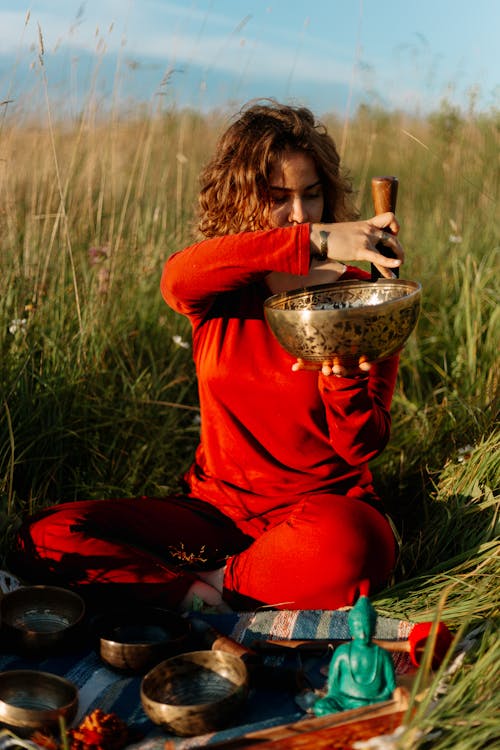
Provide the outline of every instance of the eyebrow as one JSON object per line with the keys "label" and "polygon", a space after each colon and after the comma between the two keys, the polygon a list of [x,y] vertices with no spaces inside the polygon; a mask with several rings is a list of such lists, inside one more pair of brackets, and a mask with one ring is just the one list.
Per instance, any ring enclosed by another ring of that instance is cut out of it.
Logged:
{"label": "eyebrow", "polygon": [[[270,185],[268,189],[285,192],[291,193],[289,192],[294,192],[294,188],[289,188],[285,186],[278,186]],[[307,186],[305,186],[304,191],[310,190],[314,188],[322,185],[321,180],[319,180],[314,183]]]}

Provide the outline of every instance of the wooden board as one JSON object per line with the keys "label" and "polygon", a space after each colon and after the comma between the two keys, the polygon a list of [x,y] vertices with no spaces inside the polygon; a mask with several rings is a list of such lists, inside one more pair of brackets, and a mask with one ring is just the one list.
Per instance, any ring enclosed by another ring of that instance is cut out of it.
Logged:
{"label": "wooden board", "polygon": [[249,733],[239,737],[210,745],[210,750],[233,750],[247,748],[263,750],[302,750],[306,748],[321,750],[349,750],[355,741],[393,732],[400,726],[407,710],[409,701],[408,690],[399,687],[395,692],[393,700],[366,707],[320,717],[306,718],[299,721]]}

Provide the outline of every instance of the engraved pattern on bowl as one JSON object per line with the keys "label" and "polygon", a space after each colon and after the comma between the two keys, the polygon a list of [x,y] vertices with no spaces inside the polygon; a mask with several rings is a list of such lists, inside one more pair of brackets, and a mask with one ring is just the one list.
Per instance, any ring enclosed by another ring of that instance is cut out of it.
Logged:
{"label": "engraved pattern on bowl", "polygon": [[320,362],[334,358],[344,366],[356,365],[361,355],[372,363],[392,355],[403,347],[416,325],[419,317],[421,297],[421,285],[417,282],[397,279],[391,280],[380,279],[376,282],[360,281],[343,281],[280,293],[267,299],[264,304],[265,315],[271,329],[281,346],[293,356],[311,362]]}

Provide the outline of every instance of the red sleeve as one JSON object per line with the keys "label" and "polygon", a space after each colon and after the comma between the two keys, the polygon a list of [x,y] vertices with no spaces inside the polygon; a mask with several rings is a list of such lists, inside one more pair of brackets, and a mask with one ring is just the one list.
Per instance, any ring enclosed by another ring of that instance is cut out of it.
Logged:
{"label": "red sleeve", "polygon": [[272,271],[303,275],[309,273],[310,257],[309,223],[293,227],[281,228],[230,235],[205,240],[172,255],[165,264],[161,281],[161,292],[168,305],[178,312],[187,315],[202,315],[211,305],[216,294],[239,288],[259,279]]}
{"label": "red sleeve", "polygon": [[389,439],[391,426],[390,407],[397,377],[399,362],[399,353],[383,361],[373,364],[368,375],[354,378],[347,378],[319,375],[319,384],[320,392],[326,408],[327,421],[332,444],[335,450],[349,465],[354,466],[370,461],[384,449]]}

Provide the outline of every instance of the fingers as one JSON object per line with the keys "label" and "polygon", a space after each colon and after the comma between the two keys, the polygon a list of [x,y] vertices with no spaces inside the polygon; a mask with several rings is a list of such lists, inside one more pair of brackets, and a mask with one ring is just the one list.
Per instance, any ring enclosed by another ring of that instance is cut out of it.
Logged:
{"label": "fingers", "polygon": [[404,260],[404,251],[397,237],[386,230],[375,228],[370,231],[370,244],[375,250],[379,243],[390,248],[398,259],[402,261]]}
{"label": "fingers", "polygon": [[317,371],[321,369],[321,364],[312,362],[306,362],[302,359],[298,358],[296,362],[292,366],[291,368],[293,372],[304,371]]}
{"label": "fingers", "polygon": [[321,371],[322,374],[327,376],[334,375],[344,375],[345,369],[339,363],[338,357],[333,360],[327,360],[322,363],[307,362],[302,359],[299,359],[293,364],[291,369],[295,372],[300,371]]}
{"label": "fingers", "polygon": [[369,372],[371,368],[372,364],[373,363],[369,362],[365,356],[361,356],[359,362],[359,369],[363,372]]}
{"label": "fingers", "polygon": [[[392,265],[381,259],[385,257],[378,251],[377,246],[380,243],[391,249],[396,259],[402,263],[404,260],[404,251],[396,235],[399,231],[399,225],[393,213],[388,213],[377,215],[368,221],[370,227],[369,240],[370,249],[374,250],[379,256],[377,259],[371,261],[377,266],[381,265],[387,268],[396,268],[398,264]],[[391,278],[392,274],[382,271],[379,267],[379,271],[387,278]]]}
{"label": "fingers", "polygon": [[377,263],[373,263],[373,264],[383,278],[392,279],[393,279],[397,278],[396,274],[389,268],[379,265],[377,260]]}
{"label": "fingers", "polygon": [[331,360],[326,360],[321,363],[309,362],[299,359],[293,364],[291,368],[293,372],[304,371],[319,371],[326,376],[334,376],[341,377],[358,376],[361,374],[366,374],[370,371],[372,364],[367,360],[365,356],[361,356],[357,367],[348,368],[341,364],[339,358],[334,358]]}
{"label": "fingers", "polygon": [[391,234],[395,235],[399,234],[400,226],[393,212],[385,212],[387,213],[378,214],[372,217],[368,222],[379,229],[389,229]]}
{"label": "fingers", "polygon": [[392,241],[393,235],[392,234],[386,231],[382,230],[380,230],[380,234],[378,236],[378,241],[383,244],[391,244],[391,239]]}

